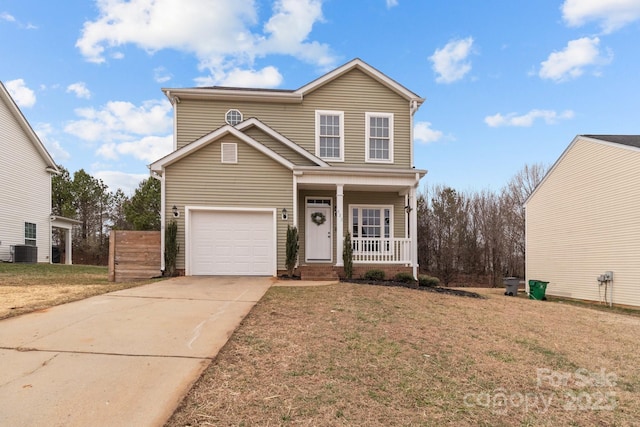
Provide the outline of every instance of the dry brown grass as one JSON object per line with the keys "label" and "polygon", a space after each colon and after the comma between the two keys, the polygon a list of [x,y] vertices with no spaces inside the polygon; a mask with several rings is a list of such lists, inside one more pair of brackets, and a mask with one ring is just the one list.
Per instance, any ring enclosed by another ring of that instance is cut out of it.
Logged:
{"label": "dry brown grass", "polygon": [[[482,300],[437,294],[408,289],[348,284],[314,288],[272,288],[256,306],[185,399],[167,426],[249,425],[367,425],[479,425],[483,426],[636,425],[640,415],[640,354],[637,350],[640,333],[640,318],[557,303],[505,297],[502,289],[474,289],[490,298]],[[586,377],[602,373],[609,374],[609,385],[587,384]],[[543,374],[538,385],[538,368]],[[541,399],[551,403],[546,409]]]}
{"label": "dry brown grass", "polygon": [[108,272],[106,267],[71,265],[28,264],[14,264],[0,263],[0,319],[6,318],[105,293],[140,285],[149,282],[115,283],[108,282]]}

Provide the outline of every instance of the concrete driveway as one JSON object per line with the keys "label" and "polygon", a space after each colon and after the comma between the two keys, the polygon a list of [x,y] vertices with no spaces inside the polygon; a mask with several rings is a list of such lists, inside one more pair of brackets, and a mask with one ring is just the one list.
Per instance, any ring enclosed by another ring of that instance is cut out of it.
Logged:
{"label": "concrete driveway", "polygon": [[186,392],[226,342],[241,321],[272,284],[273,278],[211,277],[182,277],[99,296],[6,320],[0,321],[0,426],[161,426],[173,412]]}

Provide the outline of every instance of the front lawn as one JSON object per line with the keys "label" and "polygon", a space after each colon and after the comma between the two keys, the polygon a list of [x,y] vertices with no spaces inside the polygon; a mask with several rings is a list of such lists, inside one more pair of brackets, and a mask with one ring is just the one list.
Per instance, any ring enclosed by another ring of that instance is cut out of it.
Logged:
{"label": "front lawn", "polygon": [[585,425],[635,425],[640,417],[640,354],[637,350],[640,318],[553,302],[543,302],[503,296],[504,289],[472,289],[488,299],[468,298],[400,288],[342,283],[334,286],[304,288],[272,287],[243,322],[176,411],[168,426],[224,425],[379,425],[534,426]]}
{"label": "front lawn", "polygon": [[108,282],[108,267],[73,265],[45,264],[22,264],[0,263],[0,319],[9,317],[109,292],[127,288],[150,282],[112,283]]}

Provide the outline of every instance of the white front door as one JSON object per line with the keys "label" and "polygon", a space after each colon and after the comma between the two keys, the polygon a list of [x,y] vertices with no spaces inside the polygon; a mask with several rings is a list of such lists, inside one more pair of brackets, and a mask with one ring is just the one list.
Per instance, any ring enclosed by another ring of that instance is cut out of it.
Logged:
{"label": "white front door", "polygon": [[305,222],[305,245],[306,261],[325,262],[332,262],[332,210],[329,199],[325,204],[316,203],[312,204],[307,204]]}

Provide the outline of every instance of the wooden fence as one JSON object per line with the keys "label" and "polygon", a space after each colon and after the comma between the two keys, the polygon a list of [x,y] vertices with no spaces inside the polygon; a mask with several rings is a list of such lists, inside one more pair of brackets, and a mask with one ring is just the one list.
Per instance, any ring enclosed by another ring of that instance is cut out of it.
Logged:
{"label": "wooden fence", "polygon": [[161,275],[161,236],[160,231],[136,231],[112,230],[110,234],[109,243],[109,281],[114,282],[120,282],[153,278]]}

